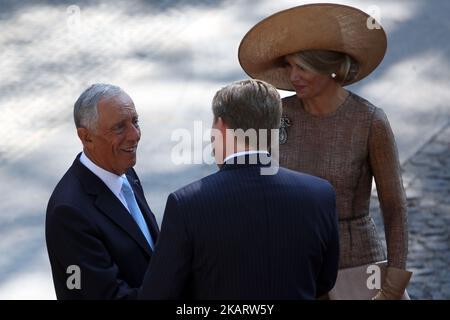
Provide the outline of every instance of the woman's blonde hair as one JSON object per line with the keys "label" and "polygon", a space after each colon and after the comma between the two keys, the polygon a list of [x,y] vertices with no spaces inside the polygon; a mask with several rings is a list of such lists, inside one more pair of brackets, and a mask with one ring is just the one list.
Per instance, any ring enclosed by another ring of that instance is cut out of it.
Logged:
{"label": "woman's blonde hair", "polygon": [[335,74],[334,80],[340,83],[348,82],[355,78],[358,72],[358,65],[356,61],[347,54],[335,51],[323,50],[306,50],[289,56],[297,58],[302,61],[306,68],[318,73],[329,75]]}

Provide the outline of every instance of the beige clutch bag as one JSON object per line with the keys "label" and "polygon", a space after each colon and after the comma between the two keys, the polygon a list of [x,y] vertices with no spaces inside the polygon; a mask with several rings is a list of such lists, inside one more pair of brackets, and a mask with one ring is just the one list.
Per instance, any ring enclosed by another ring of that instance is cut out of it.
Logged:
{"label": "beige clutch bag", "polygon": [[[341,269],[339,270],[335,286],[328,294],[329,300],[371,300],[377,293],[384,280],[387,265],[387,261],[382,261],[374,263],[355,267]],[[410,300],[406,290],[401,300]],[[382,277],[377,280],[376,277]]]}

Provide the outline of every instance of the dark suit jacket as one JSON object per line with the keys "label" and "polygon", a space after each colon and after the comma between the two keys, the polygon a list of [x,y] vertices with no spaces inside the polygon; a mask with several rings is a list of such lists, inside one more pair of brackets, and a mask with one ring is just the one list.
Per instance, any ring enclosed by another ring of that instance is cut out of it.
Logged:
{"label": "dark suit jacket", "polygon": [[[152,251],[144,236],[128,211],[104,183],[80,162],[78,155],[73,164],[63,177],[56,187],[48,203],[46,219],[46,235],[47,247],[50,260],[55,288],[58,299],[124,299],[135,298],[142,281],[152,255]],[[134,170],[130,169],[126,174],[134,191],[138,204],[142,212],[155,243],[159,232],[155,218],[148,205],[138,178]],[[67,273],[67,268],[71,265],[79,266],[81,273],[81,289],[68,290],[66,283],[67,279],[72,273]]]}
{"label": "dark suit jacket", "polygon": [[182,298],[205,299],[312,299],[328,292],[334,285],[337,274],[339,245],[337,215],[335,208],[335,195],[333,187],[326,181],[316,177],[281,168],[276,175],[260,175],[261,164],[250,165],[225,164],[220,171],[191,184],[171,194],[168,198],[159,239],[139,296],[144,299],[177,299]]}

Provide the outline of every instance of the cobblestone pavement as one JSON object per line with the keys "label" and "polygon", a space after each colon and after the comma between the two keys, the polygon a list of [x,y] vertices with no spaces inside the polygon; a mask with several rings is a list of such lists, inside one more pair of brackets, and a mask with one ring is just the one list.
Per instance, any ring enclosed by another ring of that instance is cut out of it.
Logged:
{"label": "cobblestone pavement", "polygon": [[[403,176],[408,204],[409,250],[407,268],[412,271],[413,275],[408,291],[412,299],[450,299],[450,118],[448,124],[439,132],[413,156],[403,165]],[[378,204],[373,200],[372,215],[376,221],[382,240],[383,238],[381,222]]]}

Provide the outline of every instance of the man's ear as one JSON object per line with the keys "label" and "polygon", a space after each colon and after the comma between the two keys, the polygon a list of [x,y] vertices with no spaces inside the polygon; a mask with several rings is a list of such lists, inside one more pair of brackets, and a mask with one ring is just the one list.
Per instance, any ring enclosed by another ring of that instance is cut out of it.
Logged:
{"label": "man's ear", "polygon": [[221,131],[222,135],[225,136],[226,132],[226,130],[228,127],[226,123],[224,121],[222,117],[218,117],[216,122],[215,125],[216,128]]}
{"label": "man's ear", "polygon": [[92,139],[90,131],[86,128],[77,128],[77,134],[82,143],[84,147],[88,147],[91,143],[92,145]]}

